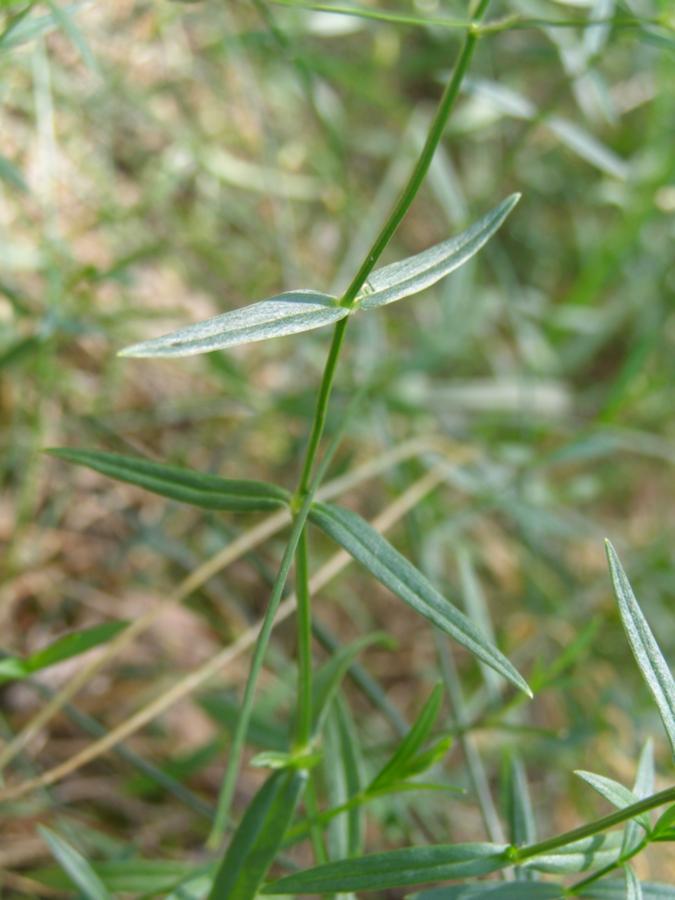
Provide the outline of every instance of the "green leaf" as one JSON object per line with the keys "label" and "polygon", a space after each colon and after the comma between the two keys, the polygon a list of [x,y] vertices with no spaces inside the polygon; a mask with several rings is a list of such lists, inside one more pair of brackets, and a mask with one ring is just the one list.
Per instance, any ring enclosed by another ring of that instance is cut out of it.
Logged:
{"label": "green leaf", "polygon": [[625,900],[643,900],[643,894],[640,882],[637,877],[634,871],[630,865],[625,865],[624,869],[626,888]]}
{"label": "green leaf", "polygon": [[384,633],[374,633],[363,637],[340,649],[319,669],[314,678],[312,695],[313,733],[319,732],[330,709],[330,704],[336,695],[342,680],[358,655],[366,648],[374,644],[378,644],[392,648],[396,645],[391,637]]}
{"label": "green leaf", "polygon": [[536,840],[536,828],[525,768],[520,758],[514,755],[509,761],[505,794],[505,804],[507,816],[509,821],[511,842],[516,845],[533,844]]}
{"label": "green leaf", "polygon": [[334,297],[318,292],[306,290],[298,290],[279,295],[178,330],[163,336],[136,344],[122,350],[119,355],[127,357],[175,357],[206,353],[239,345],[302,332],[335,323],[349,314],[348,310],[338,305]]}
{"label": "green leaf", "polygon": [[614,831],[603,834],[599,834],[572,842],[566,846],[553,852],[540,855],[522,863],[523,867],[531,868],[544,873],[557,874],[564,874],[582,872],[590,868],[600,868],[614,861],[619,854],[624,834],[620,831]]}
{"label": "green leaf", "polygon": [[[575,774],[584,780],[613,805],[620,809],[638,802],[640,798],[622,784],[604,776],[582,770],[576,770]],[[635,817],[635,821],[639,822],[645,830],[649,831],[649,818],[643,813]]]}
{"label": "green leaf", "polygon": [[375,792],[398,780],[404,780],[408,774],[408,765],[415,756],[430,735],[441,707],[443,696],[443,690],[441,685],[436,685],[411,728],[390,759],[371,782],[367,789],[368,793]]}
{"label": "green leaf", "polygon": [[659,841],[667,840],[668,841],[675,840],[675,805],[668,808],[658,819],[652,833],[652,840]]}
{"label": "green leaf", "polygon": [[28,187],[19,169],[8,159],[4,155],[0,154],[0,179],[8,184],[15,189],[25,193],[28,192]]}
{"label": "green leaf", "polygon": [[[93,863],[92,867],[100,880],[111,894],[146,894],[159,893],[163,894],[181,880],[189,877],[195,867],[193,863],[182,862],[173,860],[155,860],[138,858],[112,860]],[[31,877],[50,887],[66,890],[69,885],[61,871],[49,868],[29,872]]]}
{"label": "green leaf", "polygon": [[65,635],[46,647],[26,658],[12,657],[0,660],[0,683],[8,680],[25,678],[36,672],[86,652],[95,647],[108,642],[129,624],[123,621],[116,621],[103,624]]}
{"label": "green leaf", "polygon": [[[607,879],[588,887],[581,896],[585,900],[626,900],[626,882],[622,879]],[[641,886],[643,900],[675,900],[675,887],[664,884],[644,882]]]}
{"label": "green leaf", "polygon": [[275,772],[266,780],[249,805],[236,831],[219,867],[208,900],[253,900],[280,847],[307,779],[307,772],[300,770],[287,769]]}
{"label": "green leaf", "polygon": [[[633,788],[633,793],[638,799],[642,799],[654,793],[654,785],[655,777],[653,743],[652,739],[648,738],[641,752],[638,763],[637,772]],[[639,844],[643,836],[642,829],[636,820],[631,820],[625,824],[624,837],[620,856],[626,855]],[[651,824],[651,817],[648,811],[644,817],[649,828]]]}
{"label": "green leaf", "polygon": [[76,23],[68,8],[60,5],[56,0],[45,0],[59,26],[76,48],[86,66],[93,72],[98,72],[98,67],[95,59],[88,44]]}
{"label": "green leaf", "polygon": [[486,843],[413,847],[324,864],[308,870],[286,876],[263,888],[262,894],[321,894],[339,891],[366,891],[408,886],[439,880],[484,875],[509,865],[505,846]]}
{"label": "green leaf", "polygon": [[500,883],[457,885],[443,888],[436,888],[416,894],[410,900],[557,900],[564,897],[564,888],[549,883],[539,882],[525,882],[520,881],[513,883]]}
{"label": "green leaf", "polygon": [[[330,802],[334,806],[344,804],[349,798],[361,794],[363,763],[355,727],[348,706],[342,697],[338,696],[331,706],[331,713],[326,723],[325,738],[324,774],[327,784]],[[364,825],[363,808],[361,804],[357,804],[335,818],[328,826],[328,842],[331,857],[357,856],[362,853]]]}
{"label": "green leaf", "polygon": [[499,228],[520,199],[520,194],[513,194],[459,235],[408,258],[376,270],[370,277],[357,298],[357,304],[363,309],[373,309],[420,292],[461,266],[477,253]]}
{"label": "green leaf", "polygon": [[652,633],[648,623],[639,606],[617,554],[610,542],[606,540],[606,547],[610,570],[622,620],[633,654],[645,680],[654,697],[670,742],[673,755],[675,756],[675,681]]}
{"label": "green leaf", "polygon": [[59,864],[67,874],[72,882],[88,900],[112,900],[111,896],[96,873],[84,857],[55,833],[46,827],[39,826],[38,831]]}
{"label": "green leaf", "polygon": [[330,504],[314,503],[309,515],[311,520],[346,550],[383,584],[410,606],[531,697],[531,692],[526,682],[503,654],[483,636],[468,618],[441,595],[426,578],[381,535],[354,512]]}
{"label": "green leaf", "polygon": [[113,453],[65,448],[53,448],[46,452],[63,460],[88,467],[107,476],[145,489],[168,498],[206,509],[236,511],[261,511],[286,506],[290,495],[280,487],[254,480],[232,480],[183,468]]}

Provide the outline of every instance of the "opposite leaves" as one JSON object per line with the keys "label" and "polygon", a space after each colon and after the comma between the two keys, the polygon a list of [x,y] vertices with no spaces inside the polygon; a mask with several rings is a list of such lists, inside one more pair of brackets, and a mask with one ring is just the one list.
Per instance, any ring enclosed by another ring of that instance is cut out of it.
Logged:
{"label": "opposite leaves", "polygon": [[120,355],[130,357],[178,357],[210,352],[239,345],[311,330],[334,323],[359,310],[376,308],[422,291],[462,265],[478,252],[502,224],[521,196],[515,193],[459,235],[418,254],[375,271],[357,296],[352,308],[340,305],[338,299],[327,294],[309,290],[298,290],[285,293],[186,327],[160,337],[135,344],[122,350]]}

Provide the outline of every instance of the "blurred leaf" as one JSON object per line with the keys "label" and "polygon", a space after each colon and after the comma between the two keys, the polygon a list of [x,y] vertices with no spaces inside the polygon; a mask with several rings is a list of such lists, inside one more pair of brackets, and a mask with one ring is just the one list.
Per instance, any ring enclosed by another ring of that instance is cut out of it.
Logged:
{"label": "blurred leaf", "polygon": [[[327,742],[325,761],[326,776],[333,788],[331,800],[334,804],[344,803],[349,797],[358,795],[361,789],[363,764],[357,734],[346,703],[338,696],[332,706],[333,714],[329,722],[334,722],[334,728],[329,729],[327,736],[328,742],[332,738],[335,742],[335,751],[330,755]],[[340,856],[357,856],[363,852],[364,824],[363,807],[358,804],[353,808],[348,810],[341,816],[337,816],[330,827],[332,837],[337,832],[341,838],[334,838],[334,843],[342,843]]]}
{"label": "blurred leaf", "polygon": [[[576,770],[575,774],[584,780],[613,805],[620,809],[638,802],[640,798],[622,784],[604,776],[581,770]],[[649,821],[648,816],[644,813],[634,818],[645,830],[649,831]]]}
{"label": "blurred leaf", "polygon": [[95,647],[108,642],[127,626],[128,622],[116,621],[103,624],[65,635],[50,645],[25,658],[10,657],[0,660],[0,683],[8,680],[25,678],[36,672],[66,660],[82,654]]}
{"label": "blurred leaf", "polygon": [[489,643],[468,618],[441,595],[426,578],[381,535],[354,512],[329,504],[315,503],[310,512],[310,519],[341,546],[383,584],[410,606],[527,694],[532,695],[527,684],[505,656],[493,645]]}
{"label": "blurred leaf", "polygon": [[145,459],[98,451],[78,450],[67,448],[53,448],[45,451],[63,460],[88,467],[107,476],[142,488],[168,498],[206,509],[237,511],[261,511],[286,506],[290,494],[276,486],[255,480],[232,480],[179,467],[156,463]]}
{"label": "blurred leaf", "polygon": [[413,895],[412,900],[522,900],[561,900],[565,895],[564,888],[549,883],[537,882],[521,883],[499,883],[460,885],[433,889]]}
{"label": "blurred leaf", "polygon": [[[112,894],[128,893],[139,894],[163,893],[171,888],[179,881],[190,876],[195,867],[193,863],[170,860],[154,860],[138,858],[129,858],[97,862],[91,865],[96,875]],[[65,890],[69,886],[61,871],[53,869],[40,869],[30,873],[31,877],[50,887]]]}
{"label": "blurred leaf", "polygon": [[377,270],[370,277],[356,299],[362,309],[373,309],[420,292],[461,266],[477,253],[501,226],[520,198],[520,194],[513,194],[459,235],[415,255]]}
{"label": "blurred leaf", "polygon": [[22,192],[28,192],[28,187],[19,169],[11,162],[4,155],[0,154],[0,179],[8,184],[12,187]]}
{"label": "blurred leaf", "polygon": [[89,46],[82,33],[76,23],[68,7],[61,6],[57,0],[45,0],[59,26],[77,49],[83,61],[89,70],[93,72],[98,72],[98,66]]}
{"label": "blurred leaf", "polygon": [[358,655],[367,647],[377,644],[391,648],[395,646],[393,639],[385,633],[376,633],[366,635],[350,644],[341,648],[316,672],[313,682],[312,708],[313,716],[313,733],[319,732],[340,686],[342,680]]}
{"label": "blurred leaf", "polygon": [[[504,798],[504,805],[509,827],[509,834],[512,844],[517,845],[533,844],[536,840],[536,827],[525,769],[521,759],[516,755],[512,755],[508,762],[505,775]],[[531,880],[535,877],[534,873],[530,870],[517,866],[515,871],[518,880]]]}
{"label": "blurred leaf", "polygon": [[[655,778],[653,744],[652,738],[648,738],[643,748],[639,758],[636,777],[632,793],[639,799],[645,798],[654,792],[654,784]],[[643,837],[643,831],[636,820],[630,820],[625,827],[621,855],[626,855],[639,844]],[[650,813],[646,812],[645,818],[648,828],[651,823]]]}
{"label": "blurred leaf", "polygon": [[54,832],[43,826],[38,826],[39,833],[48,846],[53,855],[71,880],[88,900],[112,900],[111,896],[93,869],[84,857]]}
{"label": "blurred leaf", "polygon": [[553,852],[541,855],[526,861],[521,865],[546,873],[557,874],[565,874],[585,871],[590,868],[599,868],[614,861],[619,854],[624,834],[620,831],[614,831],[603,834],[599,834],[573,842],[568,845]]}
{"label": "blurred leaf", "polygon": [[625,865],[624,868],[626,888],[625,900],[643,900],[643,894],[641,885],[634,871],[630,865]]}
{"label": "blurred leaf", "polygon": [[249,343],[311,330],[336,322],[348,315],[348,310],[338,305],[332,296],[308,290],[298,290],[279,295],[178,330],[163,336],[136,344],[122,350],[119,355],[127,357],[177,357],[210,352]]}
{"label": "blurred leaf", "polygon": [[218,868],[208,900],[254,900],[261,884],[280,847],[307,779],[307,772],[287,769],[275,772],[267,779],[250,803]]}
{"label": "blurred leaf", "polygon": [[309,893],[323,894],[338,891],[366,891],[408,886],[434,881],[487,874],[509,865],[504,846],[486,843],[413,847],[325,864],[308,870],[286,876],[263,888],[262,894]]}
{"label": "blurred leaf", "polygon": [[643,676],[655,699],[670,742],[673,755],[675,756],[675,681],[652,633],[648,623],[639,606],[617,554],[610,542],[606,540],[606,547],[610,570],[622,620],[632,651]]}
{"label": "blurred leaf", "polygon": [[[586,900],[626,900],[627,896],[626,883],[624,879],[607,879],[588,887],[581,896]],[[675,900],[675,887],[664,884],[644,882],[641,886],[643,900]]]}

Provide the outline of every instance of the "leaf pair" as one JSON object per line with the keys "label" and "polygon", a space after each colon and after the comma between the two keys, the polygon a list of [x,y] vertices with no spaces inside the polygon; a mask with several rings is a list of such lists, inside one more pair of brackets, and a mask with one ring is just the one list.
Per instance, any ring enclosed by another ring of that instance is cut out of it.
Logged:
{"label": "leaf pair", "polygon": [[120,355],[130,357],[178,357],[206,353],[239,345],[311,330],[337,322],[361,308],[368,311],[422,291],[462,265],[480,250],[501,225],[519,200],[519,195],[513,194],[462,233],[421,253],[375,271],[359,293],[352,308],[340,305],[338,299],[325,293],[308,290],[291,291],[215,317],[160,337],[135,344],[122,350]]}
{"label": "leaf pair", "polygon": [[[531,695],[526,682],[509,661],[476,627],[466,616],[437,591],[428,579],[360,516],[338,506],[315,502],[310,510],[309,519],[341,546],[376,578],[412,608],[426,618],[517,687]],[[217,476],[137,458],[104,452],[61,448],[48,451],[53,455],[70,462],[87,466],[105,475],[143,488],[166,497],[206,509],[241,511],[261,511],[289,506],[290,494],[277,486],[257,481],[224,479]]]}

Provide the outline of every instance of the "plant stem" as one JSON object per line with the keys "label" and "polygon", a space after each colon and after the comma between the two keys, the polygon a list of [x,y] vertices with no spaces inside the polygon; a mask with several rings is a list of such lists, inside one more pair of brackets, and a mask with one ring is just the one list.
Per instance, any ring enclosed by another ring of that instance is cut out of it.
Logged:
{"label": "plant stem", "polygon": [[303,528],[296,551],[296,600],[298,631],[298,694],[295,745],[299,749],[305,748],[310,741],[312,730],[312,656],[311,652],[312,636],[312,626],[308,566],[308,544],[306,532]]}
{"label": "plant stem", "polygon": [[627,853],[620,856],[615,860],[596,872],[572,885],[567,889],[566,893],[574,896],[591,884],[601,879],[615,869],[621,866],[643,850],[649,843],[648,835],[637,845]]}
{"label": "plant stem", "polygon": [[641,813],[675,800],[675,787],[671,787],[615,812],[585,825],[544,841],[522,847],[511,847],[508,852],[509,858],[515,863],[558,849],[575,841],[592,836],[635,817]]}
{"label": "plant stem", "polygon": [[[315,491],[320,483],[320,475],[310,484],[319,446],[323,433],[338,360],[348,321],[347,316],[336,324],[328,357],[325,365],[295,502],[299,506],[267,608],[247,679],[241,710],[233,736],[226,770],[218,802],[214,824],[207,844],[211,847],[217,846],[225,832],[243,748],[251,715],[257,681],[265,655],[275,616],[296,551],[300,542]],[[449,82],[443,94],[423,148],[408,181],[395,206],[341,300],[341,305],[351,309],[359,292],[411,205],[423,181],[444,131],[478,41],[480,21],[486,13],[490,0],[480,0]],[[304,643],[306,636],[299,633],[299,645]],[[311,619],[308,596],[306,616]],[[306,627],[299,621],[299,632]]]}

